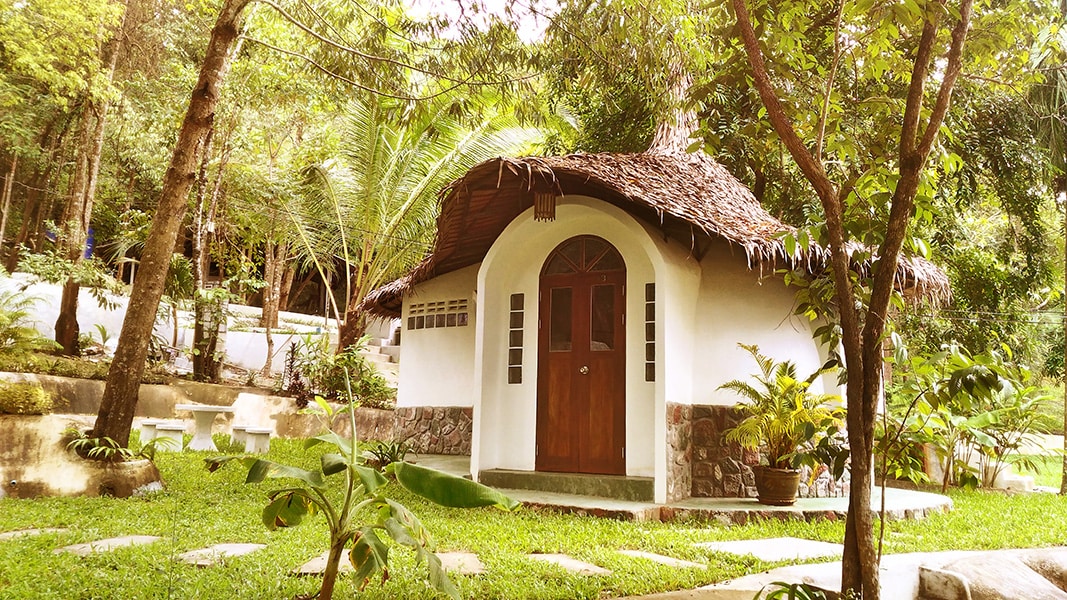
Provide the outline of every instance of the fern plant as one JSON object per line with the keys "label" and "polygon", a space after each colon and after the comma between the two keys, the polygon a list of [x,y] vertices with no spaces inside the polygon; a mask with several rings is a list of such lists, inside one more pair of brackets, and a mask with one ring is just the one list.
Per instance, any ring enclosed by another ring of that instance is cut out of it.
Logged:
{"label": "fern plant", "polygon": [[751,354],[759,368],[759,373],[752,375],[753,382],[737,379],[725,383],[717,388],[732,390],[744,399],[734,407],[744,415],[741,421],[725,433],[725,441],[737,443],[746,450],[757,450],[765,446],[769,466],[784,469],[792,468],[803,462],[801,448],[811,445],[814,449],[816,440],[828,432],[835,432],[843,426],[844,409],[840,407],[840,396],[811,393],[810,387],[816,378],[827,371],[821,368],[803,380],[798,377],[796,366],[792,361],[779,362],[760,353],[757,345],[738,345]]}
{"label": "fern plant", "polygon": [[41,336],[33,324],[30,315],[35,303],[38,299],[17,290],[0,291],[0,355],[15,358],[23,358],[35,352],[55,349],[55,342]]}

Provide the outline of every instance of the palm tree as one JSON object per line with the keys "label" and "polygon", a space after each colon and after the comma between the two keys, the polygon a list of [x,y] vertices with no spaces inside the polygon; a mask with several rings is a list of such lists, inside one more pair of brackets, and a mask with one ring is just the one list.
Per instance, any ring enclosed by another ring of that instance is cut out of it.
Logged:
{"label": "palm tree", "polygon": [[438,212],[437,193],[474,165],[494,157],[519,153],[535,140],[535,131],[518,126],[512,117],[493,112],[470,125],[458,116],[471,109],[463,108],[455,96],[440,96],[414,108],[388,106],[387,101],[375,96],[350,102],[343,122],[344,140],[340,157],[306,168],[301,204],[291,203],[286,207],[302,239],[302,250],[323,276],[335,273],[334,265],[341,265],[346,294],[341,303],[331,298],[333,307],[345,306],[339,333],[339,350],[356,342],[366,328],[366,319],[358,307],[368,292],[408,272],[424,255],[430,245]]}
{"label": "palm tree", "polygon": [[844,411],[833,404],[840,403],[840,397],[828,394],[816,394],[809,391],[811,384],[826,371],[820,368],[802,381],[798,376],[796,365],[791,361],[778,362],[760,352],[757,345],[738,344],[757,362],[760,372],[751,376],[756,385],[736,378],[718,387],[736,392],[743,400],[736,405],[743,415],[742,420],[725,434],[726,441],[737,443],[747,450],[757,450],[762,446],[766,447],[769,467],[780,469],[792,469],[794,454],[815,437],[816,431],[834,423],[840,425]]}

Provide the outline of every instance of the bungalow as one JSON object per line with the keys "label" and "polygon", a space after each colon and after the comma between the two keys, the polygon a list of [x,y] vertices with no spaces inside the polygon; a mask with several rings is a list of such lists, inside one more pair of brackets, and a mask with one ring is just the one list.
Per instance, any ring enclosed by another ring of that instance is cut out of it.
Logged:
{"label": "bungalow", "polygon": [[[401,318],[403,353],[398,395],[398,422],[423,451],[471,452],[471,474],[481,482],[506,487],[534,487],[662,502],[693,496],[738,496],[749,489],[720,439],[737,396],[717,388],[724,382],[751,374],[756,366],[737,343],[758,344],[765,355],[796,362],[801,372],[813,372],[827,357],[812,337],[812,323],[794,315],[794,293],[773,270],[788,261],[780,235],[791,229],[765,211],[747,188],[709,156],[662,149],[633,154],[580,154],[558,157],[499,158],[480,163],[443,191],[435,245],[414,272],[374,292],[363,305],[371,314]],[[899,269],[901,281],[941,293],[948,288],[942,272],[906,260]],[[816,382],[815,390],[838,392],[835,375]]]}

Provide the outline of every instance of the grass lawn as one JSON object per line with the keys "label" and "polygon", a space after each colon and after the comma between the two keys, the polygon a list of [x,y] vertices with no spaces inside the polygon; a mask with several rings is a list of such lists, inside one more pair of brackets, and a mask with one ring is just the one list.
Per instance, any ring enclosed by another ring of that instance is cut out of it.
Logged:
{"label": "grass lawn", "polygon": [[[259,519],[267,491],[280,487],[275,483],[245,485],[243,471],[235,464],[210,475],[201,463],[205,453],[160,453],[157,461],[168,490],[142,499],[0,499],[0,531],[37,527],[63,527],[69,531],[0,542],[0,597],[7,599],[157,599],[161,598],[242,599],[287,598],[316,591],[319,579],[290,576],[287,572],[326,549],[326,533],[321,518],[311,518],[299,527],[268,532]],[[693,587],[767,569],[773,564],[692,547],[693,542],[788,536],[839,542],[843,536],[843,523],[768,522],[729,528],[707,523],[632,523],[521,510],[514,514],[492,509],[466,511],[438,508],[397,490],[394,495],[420,516],[436,538],[438,551],[463,550],[477,552],[489,573],[476,577],[453,576],[465,598],[601,598]],[[998,493],[953,492],[956,511],[920,522],[892,522],[886,536],[886,552],[1045,546],[1067,543],[1067,531],[1047,524],[1067,522],[1067,502],[1055,495],[1010,496]],[[360,598],[436,598],[422,582],[424,570],[415,566],[410,551],[397,547],[390,556],[393,567],[387,583],[372,582]],[[218,567],[198,569],[173,560],[177,554],[216,543],[262,542],[267,548]],[[162,535],[160,543],[82,557],[52,552],[59,546],[129,534]],[[531,552],[562,552],[613,570],[612,576],[579,577],[524,557]],[[619,549],[640,549],[706,564],[708,569],[676,569],[617,554]],[[273,440],[270,459],[317,464],[316,451],[305,452],[298,441]],[[356,582],[342,576],[336,598],[357,596]]]}

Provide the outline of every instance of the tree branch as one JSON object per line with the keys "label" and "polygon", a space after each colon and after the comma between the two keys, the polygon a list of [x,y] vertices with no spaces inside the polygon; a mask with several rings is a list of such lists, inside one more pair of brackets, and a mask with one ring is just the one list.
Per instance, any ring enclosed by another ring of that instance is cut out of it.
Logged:
{"label": "tree branch", "polygon": [[899,153],[902,161],[913,154],[916,148],[916,141],[924,98],[925,83],[932,58],[937,36],[937,29],[939,18],[939,13],[945,9],[945,0],[937,0],[936,5],[941,9],[935,13],[928,6],[926,9],[927,19],[925,20],[914,62],[908,91],[899,147]]}
{"label": "tree branch", "polygon": [[837,70],[842,54],[842,47],[840,35],[844,0],[839,0],[836,9],[834,32],[834,56],[826,85],[821,113],[818,124],[818,133],[815,148],[815,159],[821,163],[827,117],[829,110],[829,105]]}
{"label": "tree branch", "polygon": [[809,180],[824,203],[836,199],[836,192],[833,185],[829,180],[822,165],[813,157],[795,131],[787,116],[770,80],[764,59],[749,16],[745,0],[732,0],[739,28],[752,71],[755,86],[767,111],[767,115],[773,127],[805,176]]}
{"label": "tree branch", "polygon": [[[469,84],[470,78],[463,80],[455,79],[441,73],[432,71],[407,62],[387,57],[370,54],[330,39],[320,34],[301,22],[283,8],[271,0],[254,0],[272,8],[288,21],[302,31],[316,40],[328,46],[371,62],[391,65],[421,73],[445,80],[454,83]],[[488,62],[488,56],[493,52],[487,52],[487,58],[483,65]]]}
{"label": "tree branch", "polygon": [[433,94],[422,96],[401,95],[387,92],[367,86],[359,82],[339,74],[322,65],[307,55],[282,48],[256,38],[245,36],[244,39],[274,51],[303,60],[310,65],[324,74],[364,91],[384,97],[406,101],[419,102],[436,98],[464,86],[488,86],[527,80],[537,77],[539,73],[531,74],[502,81],[473,81],[474,75],[470,75],[467,79],[461,80],[445,79],[453,84]]}
{"label": "tree branch", "polygon": [[962,56],[970,21],[973,0],[962,0],[960,7],[960,18],[952,32],[952,42],[948,53],[946,69],[939,89],[937,98],[922,139],[917,148],[918,152],[923,156],[924,162],[930,151],[949,107],[954,86],[962,70]]}

